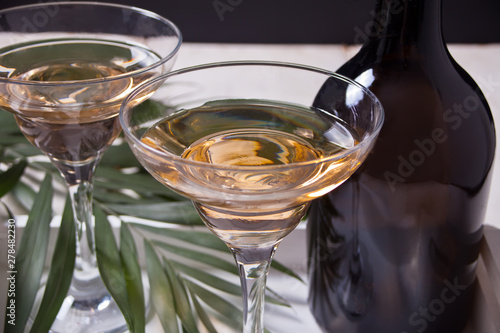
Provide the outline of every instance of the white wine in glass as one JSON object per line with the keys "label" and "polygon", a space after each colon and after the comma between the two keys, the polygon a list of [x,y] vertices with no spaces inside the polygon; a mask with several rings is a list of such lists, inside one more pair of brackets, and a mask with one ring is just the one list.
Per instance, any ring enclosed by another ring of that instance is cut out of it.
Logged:
{"label": "white wine in glass", "polygon": [[[188,160],[224,166],[229,168],[189,168],[177,169],[172,174],[168,165],[155,158],[144,158],[148,170],[162,183],[190,196],[199,196],[202,192],[215,191],[202,201],[210,200],[210,204],[195,205],[210,229],[231,247],[266,246],[273,245],[294,229],[302,217],[305,207],[312,198],[321,194],[344,180],[358,162],[356,154],[348,154],[343,158],[319,164],[315,161],[353,148],[358,142],[357,133],[341,120],[332,117],[327,129],[321,117],[327,114],[316,114],[310,109],[262,100],[225,100],[211,102],[200,107],[179,112],[157,123],[142,136],[141,142],[155,149],[174,154]],[[221,189],[231,191],[237,196],[231,200],[214,194]],[[272,199],[278,195],[275,191],[284,189],[288,191],[278,203]],[[321,184],[312,193],[308,183],[321,179]],[[304,164],[299,168],[288,168],[287,164]],[[326,130],[330,132],[335,139],[323,135]]]}
{"label": "white wine in glass", "polygon": [[[1,85],[0,106],[16,115],[16,120],[21,130],[29,141],[58,163],[86,164],[98,157],[121,131],[116,117],[121,101],[136,87],[159,72],[149,71],[135,75],[126,74],[135,71],[140,71],[161,61],[161,56],[146,48],[137,45],[94,39],[51,39],[31,42],[4,48],[0,58],[0,75],[7,77],[11,80],[19,80],[21,84]],[[126,78],[100,83],[95,81],[108,79],[122,75]],[[34,82],[54,84],[39,85]]]}

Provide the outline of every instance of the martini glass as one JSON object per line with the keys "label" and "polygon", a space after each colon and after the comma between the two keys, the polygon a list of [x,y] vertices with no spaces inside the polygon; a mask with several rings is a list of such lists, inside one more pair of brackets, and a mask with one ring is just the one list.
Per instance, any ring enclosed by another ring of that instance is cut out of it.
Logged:
{"label": "martini glass", "polygon": [[94,171],[103,153],[121,131],[117,115],[122,101],[131,91],[154,77],[170,71],[181,43],[181,35],[177,27],[170,21],[151,12],[131,7],[103,3],[69,2],[56,2],[16,7],[0,11],[0,108],[13,113],[19,127],[28,140],[46,154],[61,173],[67,184],[73,205],[76,224],[77,255],[71,287],[65,301],[64,312],[60,311],[52,327],[53,332],[117,332],[126,330],[125,321],[116,304],[111,298],[100,277],[96,262],[92,208],[92,187]]}
{"label": "martini glass", "polygon": [[[282,239],[292,231],[302,219],[311,201],[336,188],[352,174],[367,156],[383,123],[383,109],[374,95],[355,82],[325,70],[298,65],[273,62],[228,62],[202,65],[172,72],[153,80],[134,91],[125,101],[120,112],[120,120],[126,137],[135,155],[145,168],[161,183],[192,200],[196,209],[208,228],[231,248],[240,273],[244,312],[243,333],[263,332],[264,294],[267,274],[273,255]],[[337,97],[325,110],[312,107],[319,90],[334,91]],[[326,84],[333,88],[320,90]]]}

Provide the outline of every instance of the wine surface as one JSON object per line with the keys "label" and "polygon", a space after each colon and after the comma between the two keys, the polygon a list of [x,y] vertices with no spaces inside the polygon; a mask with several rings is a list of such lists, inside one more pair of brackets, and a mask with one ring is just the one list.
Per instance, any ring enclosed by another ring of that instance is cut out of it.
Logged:
{"label": "wine surface", "polygon": [[[73,39],[41,40],[40,41],[12,46],[0,50],[0,76],[25,82],[25,84],[0,84],[0,107],[13,113],[21,130],[28,140],[54,160],[64,163],[84,164],[93,159],[111,143],[120,132],[117,116],[121,101],[139,84],[152,75],[151,73],[120,78],[120,76],[150,66],[159,60],[159,56],[140,46],[100,40]],[[114,76],[113,80],[105,79]]]}
{"label": "wine surface", "polygon": [[[159,122],[143,135],[142,142],[158,150],[172,153],[185,159],[203,163],[190,167],[177,165],[172,172],[172,166],[160,159],[149,159],[149,169],[160,181],[200,203],[194,204],[208,226],[225,241],[240,246],[274,243],[292,230],[300,220],[314,192],[321,192],[326,186],[343,181],[356,161],[354,153],[334,163],[317,162],[317,160],[340,152],[357,144],[355,133],[339,120],[328,123],[322,120],[320,111],[264,101],[236,101],[211,102],[197,108],[181,111]],[[298,163],[307,163],[302,166],[293,166]]]}

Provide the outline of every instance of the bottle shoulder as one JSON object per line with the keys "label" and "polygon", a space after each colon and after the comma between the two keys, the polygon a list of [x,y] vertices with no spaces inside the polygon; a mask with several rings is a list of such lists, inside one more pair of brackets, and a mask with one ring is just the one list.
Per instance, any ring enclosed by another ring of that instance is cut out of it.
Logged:
{"label": "bottle shoulder", "polygon": [[[420,99],[428,97],[430,103],[437,99],[442,103],[444,108],[475,98],[481,101],[482,112],[492,121],[491,111],[484,95],[478,85],[465,69],[455,61],[446,48],[435,57],[423,54],[405,58],[400,54],[385,54],[379,55],[371,47],[362,47],[360,51],[343,65],[337,69],[337,73],[353,79],[371,90],[377,95],[387,91],[387,97],[392,99],[401,94],[406,95],[408,104],[412,102],[410,97],[414,96]],[[405,103],[404,99],[398,103]],[[380,99],[386,96],[379,96]]]}
{"label": "bottle shoulder", "polygon": [[[338,72],[355,80],[367,87],[380,99],[386,115],[384,125],[371,156],[367,161],[364,169],[368,172],[383,175],[386,171],[398,166],[403,161],[409,161],[416,156],[425,156],[425,163],[418,167],[410,178],[415,179],[439,179],[444,182],[459,183],[468,187],[474,187],[481,183],[490,171],[496,146],[495,131],[492,115],[488,104],[482,92],[469,74],[451,57],[431,59],[427,57],[405,59],[394,55],[387,55],[381,58],[371,57],[369,51],[361,49],[360,52],[339,68]],[[432,154],[425,155],[425,147],[433,147]]]}

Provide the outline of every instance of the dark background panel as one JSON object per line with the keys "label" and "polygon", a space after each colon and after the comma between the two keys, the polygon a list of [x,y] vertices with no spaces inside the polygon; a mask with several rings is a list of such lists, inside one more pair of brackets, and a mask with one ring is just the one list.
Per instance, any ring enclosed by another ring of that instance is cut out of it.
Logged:
{"label": "dark background panel", "polygon": [[[109,0],[113,2],[145,8],[158,13],[172,20],[181,28],[186,42],[264,43],[343,43],[350,44],[362,41],[362,32],[371,18],[375,0],[319,0],[315,1],[279,0],[116,0]],[[443,27],[445,38],[448,43],[485,43],[500,42],[500,0],[443,0]],[[4,8],[36,2],[27,0],[0,0],[0,8]]]}

